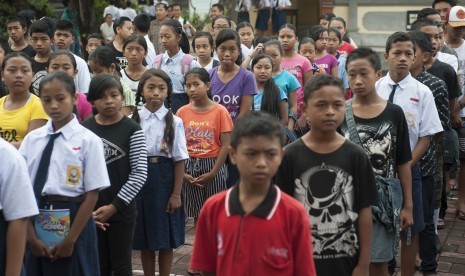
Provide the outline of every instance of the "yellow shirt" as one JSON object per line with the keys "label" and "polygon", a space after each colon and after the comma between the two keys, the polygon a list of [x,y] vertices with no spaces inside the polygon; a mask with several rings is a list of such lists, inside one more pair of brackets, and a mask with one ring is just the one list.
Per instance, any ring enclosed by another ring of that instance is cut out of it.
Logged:
{"label": "yellow shirt", "polygon": [[5,110],[4,107],[5,102],[8,96],[0,97],[0,137],[4,139],[9,142],[16,141],[22,141],[24,138],[28,130],[30,121],[38,119],[43,119],[48,120],[48,117],[44,110],[40,100],[37,96],[31,94],[30,98],[24,106],[18,109],[14,110]]}

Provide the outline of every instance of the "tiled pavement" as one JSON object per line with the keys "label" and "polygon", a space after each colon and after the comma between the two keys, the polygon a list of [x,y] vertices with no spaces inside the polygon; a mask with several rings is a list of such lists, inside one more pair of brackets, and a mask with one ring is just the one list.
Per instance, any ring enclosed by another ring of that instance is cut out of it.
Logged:
{"label": "tiled pavement", "polygon": [[[443,246],[442,251],[438,256],[438,262],[439,266],[437,275],[442,276],[465,276],[465,221],[459,220],[455,218],[455,209],[457,198],[456,192],[452,192],[452,196],[448,201],[449,208],[448,206],[447,214],[445,219],[447,228],[439,230],[439,237]],[[172,275],[187,275],[186,271],[190,260],[190,256],[192,249],[194,235],[193,224],[193,220],[188,220],[186,226],[186,244],[174,251],[174,262],[172,270]],[[135,250],[133,253],[133,275],[143,275],[143,273],[139,253]],[[415,276],[420,276],[423,274],[417,271]],[[398,272],[394,275],[400,276],[400,272]]]}

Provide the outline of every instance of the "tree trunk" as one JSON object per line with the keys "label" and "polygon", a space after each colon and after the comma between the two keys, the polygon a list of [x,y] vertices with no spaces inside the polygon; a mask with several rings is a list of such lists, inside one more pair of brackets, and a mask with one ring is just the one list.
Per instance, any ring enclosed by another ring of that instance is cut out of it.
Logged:
{"label": "tree trunk", "polygon": [[94,0],[81,0],[79,1],[73,1],[73,7],[76,12],[76,15],[81,36],[83,40],[90,34],[94,32],[99,32],[99,26],[94,6]]}

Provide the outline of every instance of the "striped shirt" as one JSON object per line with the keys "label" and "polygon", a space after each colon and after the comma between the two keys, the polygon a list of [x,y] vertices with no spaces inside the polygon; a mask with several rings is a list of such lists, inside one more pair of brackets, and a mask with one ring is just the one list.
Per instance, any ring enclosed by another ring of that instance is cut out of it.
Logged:
{"label": "striped shirt", "polygon": [[[446,84],[440,79],[434,76],[426,71],[424,71],[414,78],[427,86],[432,92],[434,98],[435,104],[437,108],[440,121],[443,128],[446,131],[451,129],[451,125],[448,92]],[[436,154],[436,144],[434,141],[434,137],[432,137],[428,149],[420,160],[420,165],[423,178],[424,177],[433,175],[437,173]]]}
{"label": "striped shirt", "polygon": [[106,205],[112,204],[116,207],[118,211],[110,220],[117,221],[125,221],[129,219],[135,219],[136,215],[136,211],[134,199],[144,184],[147,176],[147,147],[143,131],[137,123],[126,117],[118,122],[110,125],[101,125],[96,122],[95,118],[91,118],[82,124],[96,134],[103,140],[105,153],[105,158],[110,179],[111,184],[111,188],[100,192],[96,208]]}

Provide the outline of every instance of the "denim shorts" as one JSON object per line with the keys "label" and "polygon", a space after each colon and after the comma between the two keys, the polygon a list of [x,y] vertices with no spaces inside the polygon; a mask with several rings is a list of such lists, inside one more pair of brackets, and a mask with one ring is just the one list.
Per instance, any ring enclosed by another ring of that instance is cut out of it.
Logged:
{"label": "denim shorts", "polygon": [[395,237],[396,233],[395,231],[390,232],[381,224],[373,220],[372,234],[371,253],[371,263],[382,263],[387,262],[391,260],[395,257],[394,254]]}

